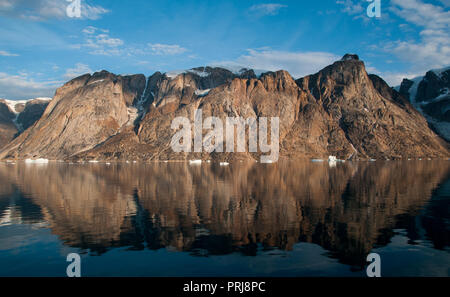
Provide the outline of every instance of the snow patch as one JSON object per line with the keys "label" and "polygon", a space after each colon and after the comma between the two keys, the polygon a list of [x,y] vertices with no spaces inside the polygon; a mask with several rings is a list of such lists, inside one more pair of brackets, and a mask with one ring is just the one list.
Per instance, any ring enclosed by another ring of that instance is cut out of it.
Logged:
{"label": "snow patch", "polygon": [[208,72],[206,72],[206,66],[205,68],[204,66],[203,71],[196,70],[192,69],[186,71],[189,73],[192,73],[197,75],[201,77],[207,77],[211,74]]}
{"label": "snow patch", "polygon": [[177,76],[186,72],[185,70],[173,70],[175,71],[166,72],[165,74],[168,78],[173,79],[177,77]]}
{"label": "snow patch", "polygon": [[211,89],[207,89],[203,90],[197,89],[195,92],[196,95],[200,97],[204,97],[204,96],[208,95]]}
{"label": "snow patch", "polygon": [[433,72],[439,77],[442,78],[442,73],[450,69],[450,66],[448,66],[443,68],[430,70]]}
{"label": "snow patch", "polygon": [[20,113],[16,110],[17,105],[24,104],[24,105],[29,101],[34,99],[26,100],[16,100],[18,101],[13,100],[3,99],[3,100],[6,104],[12,113],[16,114]]}

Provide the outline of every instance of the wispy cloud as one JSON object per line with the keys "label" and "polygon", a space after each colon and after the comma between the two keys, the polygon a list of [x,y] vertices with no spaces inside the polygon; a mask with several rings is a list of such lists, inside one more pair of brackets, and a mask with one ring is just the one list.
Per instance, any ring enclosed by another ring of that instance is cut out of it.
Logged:
{"label": "wispy cloud", "polygon": [[124,41],[122,39],[110,37],[109,30],[89,26],[82,30],[84,40],[83,43],[79,44],[72,45],[72,47],[80,49],[85,48],[90,50],[89,54],[100,55],[109,55],[107,56],[121,55],[123,52],[122,46],[124,45]]}
{"label": "wispy cloud", "polygon": [[7,51],[1,51],[0,49],[0,56],[11,57],[15,57],[20,55],[12,53],[11,53]]}
{"label": "wispy cloud", "polygon": [[253,13],[259,16],[273,15],[277,15],[280,11],[282,8],[286,8],[288,6],[286,5],[275,3],[269,3],[267,4],[260,4],[251,6],[249,10]]}
{"label": "wispy cloud", "polygon": [[382,50],[393,54],[403,61],[410,62],[416,71],[425,71],[431,68],[435,68],[448,65],[450,64],[450,12],[441,6],[425,3],[419,0],[391,0],[391,6],[389,10],[405,20],[421,28],[419,40],[399,40],[387,42],[382,46]]}
{"label": "wispy cloud", "polygon": [[[66,0],[34,0],[32,1],[28,0],[0,0],[0,15],[11,17],[29,19],[27,20],[41,21],[51,19],[62,19],[67,18],[66,9],[69,4]],[[90,5],[87,0],[83,0],[81,3],[81,19],[88,19],[92,20],[99,19],[104,14],[108,13],[110,11],[103,7],[96,5]]]}
{"label": "wispy cloud", "polygon": [[253,49],[249,49],[247,54],[241,56],[234,61],[217,62],[212,64],[227,66],[240,66],[254,69],[258,69],[272,71],[283,70],[287,70],[290,74],[296,78],[302,77],[309,74],[312,74],[327,66],[340,58],[340,57],[334,54],[325,52],[297,52],[279,51],[268,49],[257,50]]}
{"label": "wispy cloud", "polygon": [[442,6],[425,3],[420,0],[391,0],[391,7],[388,9],[393,12],[402,18],[409,22],[423,27],[437,29],[448,28],[450,23],[450,11],[444,9]]}
{"label": "wispy cloud", "polygon": [[91,73],[93,72],[88,65],[81,63],[77,63],[74,68],[71,68],[67,69],[65,75],[64,73],[64,78],[69,80],[87,73]]}
{"label": "wispy cloud", "polygon": [[361,1],[355,0],[338,0],[340,1],[336,1],[336,3],[344,7],[341,10],[341,11],[350,15],[354,15],[363,13],[364,9],[364,8],[361,3]]}
{"label": "wispy cloud", "polygon": [[27,74],[20,74],[12,75],[4,72],[0,72],[0,97],[10,99],[26,99],[40,97],[52,97],[57,87],[61,85],[62,81],[36,81],[32,79],[28,78]]}
{"label": "wispy cloud", "polygon": [[151,53],[157,55],[176,55],[184,53],[188,50],[187,49],[175,44],[176,45],[163,44],[157,43],[155,44],[149,43],[148,46]]}

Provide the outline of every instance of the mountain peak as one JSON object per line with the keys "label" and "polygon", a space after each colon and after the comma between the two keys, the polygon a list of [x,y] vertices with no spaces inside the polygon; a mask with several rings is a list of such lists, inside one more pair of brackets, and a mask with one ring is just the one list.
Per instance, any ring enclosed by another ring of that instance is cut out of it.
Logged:
{"label": "mountain peak", "polygon": [[350,54],[348,53],[346,54],[342,57],[341,61],[351,61],[351,60],[355,61],[359,61],[359,56],[356,54]]}

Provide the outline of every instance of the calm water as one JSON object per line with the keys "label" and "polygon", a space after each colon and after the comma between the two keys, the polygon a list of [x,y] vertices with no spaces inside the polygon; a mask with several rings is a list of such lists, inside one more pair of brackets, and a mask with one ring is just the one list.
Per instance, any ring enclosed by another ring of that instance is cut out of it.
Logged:
{"label": "calm water", "polygon": [[14,164],[0,163],[0,276],[65,276],[67,254],[74,252],[82,255],[82,276],[365,276],[366,256],[371,252],[380,253],[382,276],[450,276],[450,161],[392,162],[342,163],[330,167],[328,163],[288,162],[267,165],[240,163],[224,167],[213,164],[194,166],[182,163],[128,164],[77,164],[51,163],[46,165]]}

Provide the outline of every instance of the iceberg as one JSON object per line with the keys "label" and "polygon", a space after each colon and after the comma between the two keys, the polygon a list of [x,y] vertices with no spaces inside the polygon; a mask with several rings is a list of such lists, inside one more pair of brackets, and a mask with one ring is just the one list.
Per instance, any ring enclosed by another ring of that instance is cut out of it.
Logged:
{"label": "iceberg", "polygon": [[49,160],[47,159],[40,158],[38,159],[26,159],[25,162],[27,164],[45,164],[49,163]]}

